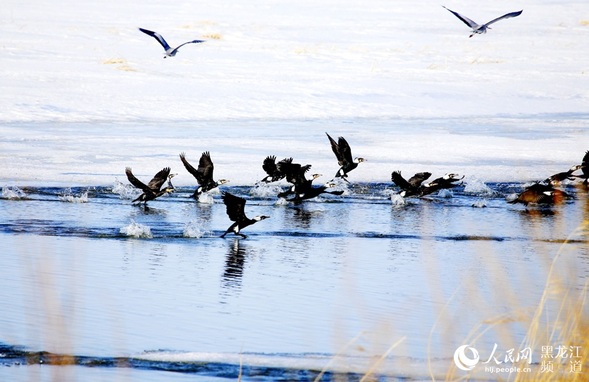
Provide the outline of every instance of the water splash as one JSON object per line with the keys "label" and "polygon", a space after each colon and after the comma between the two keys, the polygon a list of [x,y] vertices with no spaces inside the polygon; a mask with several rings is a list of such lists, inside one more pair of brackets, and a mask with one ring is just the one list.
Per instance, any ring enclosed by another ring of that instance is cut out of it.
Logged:
{"label": "water splash", "polygon": [[2,195],[1,193],[2,198],[7,199],[15,200],[24,199],[26,198],[26,195],[24,191],[16,186],[4,186],[2,189]]}
{"label": "water splash", "polygon": [[134,222],[136,221],[131,221],[130,225],[125,226],[120,229],[120,233],[127,236],[131,237],[140,238],[153,238],[150,227]]}
{"label": "water splash", "polygon": [[250,195],[255,197],[264,198],[271,198],[275,197],[284,190],[278,184],[269,184],[258,182],[250,189]]}
{"label": "water splash", "polygon": [[464,189],[464,193],[483,196],[492,196],[496,194],[496,191],[493,190],[482,181],[476,178],[469,178],[466,184]]}
{"label": "water splash", "polygon": [[398,207],[403,206],[407,204],[406,200],[401,195],[397,194],[393,194],[392,193],[391,198],[392,205]]}
{"label": "water splash", "polygon": [[198,202],[202,204],[214,204],[214,199],[210,192],[202,192],[198,197]]}
{"label": "water splash", "polygon": [[134,199],[137,193],[137,190],[130,184],[125,184],[115,179],[115,183],[110,191],[114,194],[118,194],[120,198],[126,200]]}
{"label": "water splash", "polygon": [[183,236],[187,238],[200,238],[204,237],[207,233],[207,231],[197,222],[193,220],[187,223],[186,224],[183,231]]}
{"label": "water splash", "polygon": [[275,201],[274,205],[277,206],[284,206],[289,204],[289,201],[287,199],[283,198],[279,198]]}
{"label": "water splash", "polygon": [[63,193],[59,194],[58,199],[61,201],[71,203],[87,203],[88,201],[88,196],[89,190],[87,190],[82,193],[78,195],[75,195],[72,190],[69,188],[65,190],[64,189]]}
{"label": "water splash", "polygon": [[453,198],[453,193],[451,190],[447,189],[443,189],[438,192],[437,196],[441,198]]}

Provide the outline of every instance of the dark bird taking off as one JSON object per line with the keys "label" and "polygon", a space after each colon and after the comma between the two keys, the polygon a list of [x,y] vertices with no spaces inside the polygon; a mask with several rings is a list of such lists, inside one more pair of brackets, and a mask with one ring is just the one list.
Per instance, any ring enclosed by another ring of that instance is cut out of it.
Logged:
{"label": "dark bird taking off", "polygon": [[220,179],[218,182],[213,179],[214,166],[208,151],[202,153],[199,161],[199,165],[197,169],[195,168],[186,160],[185,153],[180,153],[180,158],[186,169],[190,173],[195,177],[199,185],[199,187],[194,191],[193,197],[197,199],[203,192],[207,192],[219,186],[228,182],[226,179]]}
{"label": "dark bird taking off", "polygon": [[285,178],[286,174],[280,170],[281,164],[292,163],[293,157],[282,159],[277,165],[275,156],[268,156],[263,162],[262,167],[267,175],[266,177],[261,180],[261,182],[268,183],[276,182]]}
{"label": "dark bird taking off", "polygon": [[391,175],[391,179],[397,186],[401,188],[400,196],[407,197],[417,195],[421,195],[421,191],[422,183],[430,177],[431,173],[427,172],[423,172],[417,173],[408,180],[405,180],[402,176],[400,171],[393,171]]}
{"label": "dark bird taking off", "polygon": [[140,31],[154,38],[162,45],[165,50],[164,58],[171,57],[175,56],[179,48],[187,44],[196,43],[202,43],[206,41],[202,40],[194,40],[186,42],[174,48],[172,48],[160,34],[156,32],[141,28],[139,28]]}
{"label": "dark bird taking off", "polygon": [[[167,167],[159,171],[147,185],[134,176],[130,167],[127,167],[125,172],[130,183],[137,188],[141,189],[143,192],[139,197],[132,201],[133,203],[138,202],[142,202],[146,205],[148,201],[154,200],[160,196],[173,191],[174,189],[170,181],[174,175],[169,173],[171,168]],[[160,190],[160,189],[166,180],[169,180],[169,186],[166,187]]]}
{"label": "dark bird taking off", "polygon": [[438,191],[442,189],[450,189],[458,186],[457,182],[465,178],[460,176],[456,174],[450,173],[425,184],[421,186],[421,197]]}
{"label": "dark bird taking off", "polygon": [[358,166],[358,164],[365,161],[365,159],[360,157],[353,159],[351,149],[348,143],[344,137],[339,137],[337,143],[326,131],[326,134],[330,142],[332,150],[337,158],[340,168],[334,177],[340,177],[347,181],[347,174]]}
{"label": "dark bird taking off", "polygon": [[240,232],[241,230],[246,227],[268,218],[269,216],[262,215],[254,217],[253,219],[249,219],[245,214],[244,207],[245,209],[246,199],[241,198],[227,192],[223,192],[222,196],[226,209],[227,215],[229,216],[230,220],[234,222],[221,236],[222,239],[227,234],[231,232],[244,238],[248,237]]}
{"label": "dark bird taking off", "polygon": [[484,24],[480,25],[467,17],[462,15],[443,6],[446,9],[454,15],[472,29],[472,32],[469,37],[471,37],[476,34],[483,34],[487,32],[487,29],[491,29],[490,25],[500,20],[519,16],[523,11],[523,10],[518,11],[514,12],[508,13],[492,20]]}

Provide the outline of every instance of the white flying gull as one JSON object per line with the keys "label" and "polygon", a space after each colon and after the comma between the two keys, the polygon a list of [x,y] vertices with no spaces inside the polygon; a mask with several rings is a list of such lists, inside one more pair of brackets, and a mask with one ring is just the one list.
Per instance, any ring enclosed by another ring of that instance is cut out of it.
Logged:
{"label": "white flying gull", "polygon": [[166,52],[164,58],[169,57],[175,56],[179,48],[187,44],[196,43],[201,43],[205,40],[194,40],[186,42],[174,48],[170,47],[168,43],[165,40],[159,33],[148,30],[147,29],[139,28],[140,31],[148,35],[153,37],[162,45]]}
{"label": "white flying gull", "polygon": [[494,23],[503,19],[515,17],[519,16],[523,11],[523,10],[518,11],[509,13],[494,19],[484,24],[480,25],[465,16],[462,15],[443,6],[446,9],[453,14],[471,28],[472,28],[472,34],[468,37],[472,37],[475,34],[482,34],[487,32],[487,29],[492,29],[488,26]]}

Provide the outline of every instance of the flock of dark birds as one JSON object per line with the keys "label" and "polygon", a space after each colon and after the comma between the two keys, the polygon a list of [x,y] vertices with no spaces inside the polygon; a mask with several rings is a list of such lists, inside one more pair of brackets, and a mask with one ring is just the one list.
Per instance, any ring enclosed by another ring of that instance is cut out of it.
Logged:
{"label": "flock of dark birds", "polygon": [[[307,174],[312,166],[293,163],[293,158],[286,158],[277,162],[275,156],[268,156],[263,162],[262,167],[268,176],[262,178],[261,183],[273,183],[284,179],[292,186],[277,195],[280,199],[292,196],[289,201],[300,202],[324,194],[341,195],[343,191],[333,189],[337,183],[330,181],[321,186],[316,186],[312,183],[321,174],[312,174],[308,179]],[[586,185],[589,178],[589,150],[582,159],[582,164],[573,166],[567,171],[555,174],[542,181],[533,183],[507,203],[514,203],[548,205],[556,204],[571,197],[558,187],[564,180],[584,179]],[[426,183],[432,174],[428,172],[419,172],[406,180],[398,170],[391,173],[391,179],[400,189],[399,196],[404,197],[423,197],[444,189],[450,189],[460,185],[461,176],[451,173]],[[131,184],[144,192],[132,202],[145,203],[174,190],[171,180],[174,175],[169,173],[171,168],[167,167],[158,172],[147,185],[136,178],[128,167],[125,171]],[[185,153],[180,154],[180,158],[187,171],[195,177],[199,185],[192,196],[196,199],[203,194],[227,182],[224,178],[216,182],[213,177],[213,164],[209,152],[204,152],[201,157],[197,169],[187,161]],[[245,237],[240,230],[261,220],[268,218],[268,216],[258,216],[251,219],[245,215],[245,199],[223,191],[222,197],[227,209],[228,217],[234,222],[221,237],[231,232]],[[353,158],[349,144],[342,136],[336,141],[326,133],[333,151],[340,167],[335,176],[347,182],[348,173],[356,168],[365,158]],[[480,24],[444,6],[443,7],[472,29],[469,37],[486,33],[492,24],[504,19],[516,17],[522,14],[523,10],[507,13],[484,24]],[[140,27],[140,31],[156,39],[165,51],[164,58],[175,56],[179,48],[188,44],[201,43],[205,40],[192,40],[172,48],[160,34]],[[167,179],[168,185],[162,188]],[[575,174],[578,170],[582,174]]]}
{"label": "flock of dark birds", "polygon": [[[476,34],[482,34],[487,33],[487,29],[491,29],[490,25],[501,20],[520,16],[523,10],[508,13],[494,19],[484,24],[479,24],[465,16],[449,9],[444,6],[442,7],[446,9],[469,27],[471,28],[471,33],[469,37],[472,37]],[[188,44],[202,43],[206,40],[193,40],[185,42],[173,48],[168,44],[161,34],[153,31],[142,28],[139,28],[140,31],[154,38],[165,50],[164,58],[175,56],[179,49],[181,47]]]}
{"label": "flock of dark birds", "polygon": [[[327,132],[326,134],[339,166],[334,179],[320,186],[313,185],[313,181],[322,175],[316,174],[306,177],[312,165],[302,165],[294,162],[292,157],[283,159],[277,162],[277,157],[272,155],[265,158],[261,167],[267,175],[258,183],[267,184],[285,180],[291,185],[285,191],[279,192],[277,196],[291,202],[299,203],[305,200],[312,199],[322,194],[342,195],[344,191],[332,189],[338,184],[333,180],[338,178],[348,183],[348,174],[366,159],[359,157],[354,158],[349,144],[343,136],[336,141]],[[546,205],[554,205],[572,197],[557,187],[565,180],[583,179],[585,186],[589,181],[589,150],[584,155],[581,164],[573,166],[569,170],[552,175],[544,180],[534,183],[526,188],[514,198],[510,199],[507,203],[514,203]],[[451,189],[459,185],[464,176],[450,173],[426,183],[431,176],[431,172],[418,172],[407,180],[397,171],[392,171],[391,180],[400,190],[398,195],[404,198],[411,197],[425,197],[443,189]],[[148,202],[175,190],[170,180],[174,177],[169,167],[161,169],[147,185],[133,175],[131,168],[127,167],[125,171],[129,182],[135,187],[144,192],[131,202],[143,203],[146,207]],[[198,200],[200,196],[228,182],[225,178],[215,181],[213,175],[214,167],[209,151],[202,153],[197,169],[188,162],[185,153],[181,153],[179,157],[187,171],[194,176],[199,185],[191,196]],[[246,238],[240,231],[244,228],[270,217],[263,215],[249,219],[245,213],[246,200],[227,192],[222,192],[222,197],[229,219],[234,222],[221,237],[231,232]]]}

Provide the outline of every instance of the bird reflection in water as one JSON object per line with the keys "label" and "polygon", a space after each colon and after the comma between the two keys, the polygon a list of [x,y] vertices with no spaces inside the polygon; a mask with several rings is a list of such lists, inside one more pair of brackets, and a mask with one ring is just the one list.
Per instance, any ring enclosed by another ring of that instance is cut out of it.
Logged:
{"label": "bird reflection in water", "polygon": [[240,288],[246,256],[246,246],[242,242],[242,240],[235,238],[229,247],[229,250],[226,257],[224,272],[222,278],[222,284],[223,288]]}

